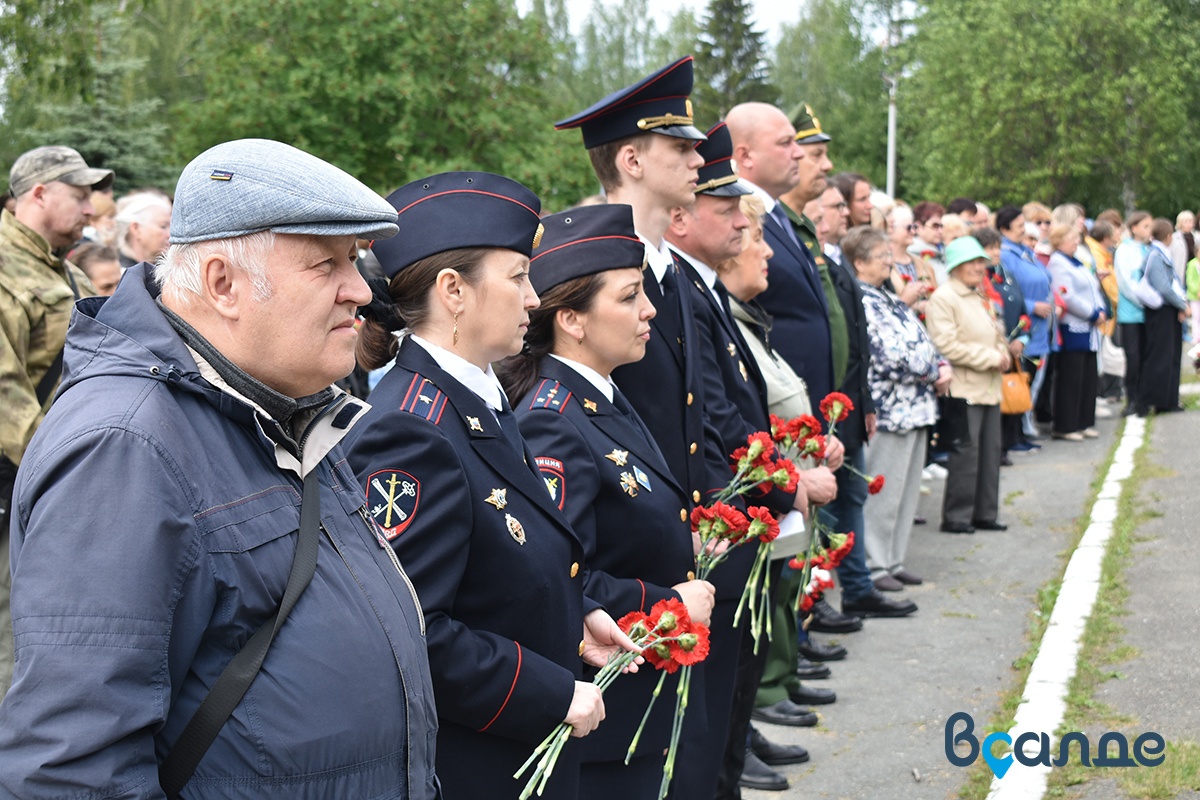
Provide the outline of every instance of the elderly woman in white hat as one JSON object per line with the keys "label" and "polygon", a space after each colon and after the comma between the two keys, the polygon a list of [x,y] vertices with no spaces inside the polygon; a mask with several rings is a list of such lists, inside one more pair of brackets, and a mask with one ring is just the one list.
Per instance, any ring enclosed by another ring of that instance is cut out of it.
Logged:
{"label": "elderly woman in white hat", "polygon": [[988,256],[974,237],[964,236],[951,242],[944,253],[949,278],[932,296],[926,309],[926,323],[930,338],[953,368],[954,376],[949,389],[950,398],[965,402],[967,438],[950,457],[943,503],[942,531],[949,533],[973,533],[977,530],[1004,530],[1007,526],[997,520],[1001,437],[1000,423],[1001,373],[1011,367],[1011,357],[993,307],[980,289],[987,275]]}

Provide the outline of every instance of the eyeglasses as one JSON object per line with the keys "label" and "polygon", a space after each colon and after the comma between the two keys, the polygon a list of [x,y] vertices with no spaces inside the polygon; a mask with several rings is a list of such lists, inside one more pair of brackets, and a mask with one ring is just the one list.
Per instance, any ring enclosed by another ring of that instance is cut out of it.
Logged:
{"label": "eyeglasses", "polygon": [[935,230],[939,230],[943,228],[942,222],[931,222],[926,224]]}
{"label": "eyeglasses", "polygon": [[913,233],[917,232],[920,226],[914,223],[907,224],[907,231]]}
{"label": "eyeglasses", "polygon": [[1036,225],[1041,226],[1050,226],[1052,221],[1048,220],[1041,220],[1036,223]]}

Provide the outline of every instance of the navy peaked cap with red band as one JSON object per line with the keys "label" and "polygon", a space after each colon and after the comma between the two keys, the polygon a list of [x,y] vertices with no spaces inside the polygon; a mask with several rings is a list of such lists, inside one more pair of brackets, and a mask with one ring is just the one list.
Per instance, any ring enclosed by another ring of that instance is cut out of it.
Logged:
{"label": "navy peaked cap with red band", "polygon": [[447,172],[414,181],[394,191],[386,200],[396,209],[399,232],[394,238],[375,242],[372,249],[389,280],[405,268],[427,257],[450,250],[476,247],[506,249],[529,256],[541,232],[539,198],[528,188],[509,178],[485,172]]}
{"label": "navy peaked cap with red band", "polygon": [[705,159],[705,163],[699,170],[698,184],[694,193],[716,196],[736,197],[754,193],[738,179],[736,165],[732,158],[733,148],[730,131],[724,122],[720,122],[707,132],[707,140],[697,144],[695,149]]}
{"label": "navy peaked cap with red band", "polygon": [[649,132],[701,142],[705,137],[693,124],[692,106],[689,97],[693,87],[693,57],[686,56],[632,85],[614,93],[574,116],[555,123],[555,130],[581,128],[585,147],[589,149],[627,137]]}
{"label": "navy peaked cap with red band", "polygon": [[635,232],[631,205],[603,204],[577,208],[543,218],[545,232],[530,261],[530,280],[535,290],[540,293],[572,279],[609,270],[632,267],[643,268],[646,262],[645,245]]}

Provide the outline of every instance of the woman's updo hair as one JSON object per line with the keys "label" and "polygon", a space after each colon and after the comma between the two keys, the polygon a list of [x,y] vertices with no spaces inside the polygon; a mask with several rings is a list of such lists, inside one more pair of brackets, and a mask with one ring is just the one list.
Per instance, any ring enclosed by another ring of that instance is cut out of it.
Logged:
{"label": "woman's updo hair", "polygon": [[427,257],[398,272],[390,282],[383,278],[375,278],[368,281],[373,295],[370,305],[362,308],[363,321],[359,333],[356,354],[359,364],[366,370],[378,369],[391,361],[397,353],[398,343],[395,333],[402,330],[412,331],[422,326],[429,318],[430,292],[439,273],[447,269],[454,269],[469,285],[477,282],[482,262],[492,248],[464,248],[444,251]]}
{"label": "woman's updo hair", "polygon": [[552,287],[539,295],[540,306],[529,313],[530,321],[521,353],[506,359],[496,365],[497,375],[511,404],[515,405],[537,382],[543,360],[553,351],[557,329],[556,319],[559,309],[567,309],[585,313],[591,310],[592,305],[604,282],[604,272],[598,272],[572,279]]}

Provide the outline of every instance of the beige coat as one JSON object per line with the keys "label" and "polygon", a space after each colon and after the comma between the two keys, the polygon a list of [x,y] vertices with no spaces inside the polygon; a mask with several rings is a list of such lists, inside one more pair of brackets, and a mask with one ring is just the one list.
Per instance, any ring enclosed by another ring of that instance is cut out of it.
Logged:
{"label": "beige coat", "polygon": [[926,311],[926,325],[930,337],[941,353],[952,364],[954,375],[950,388],[951,396],[964,399],[973,404],[984,405],[998,405],[1001,398],[1000,367],[1007,346],[990,302],[955,278],[952,272],[949,279],[936,290],[930,299]]}

